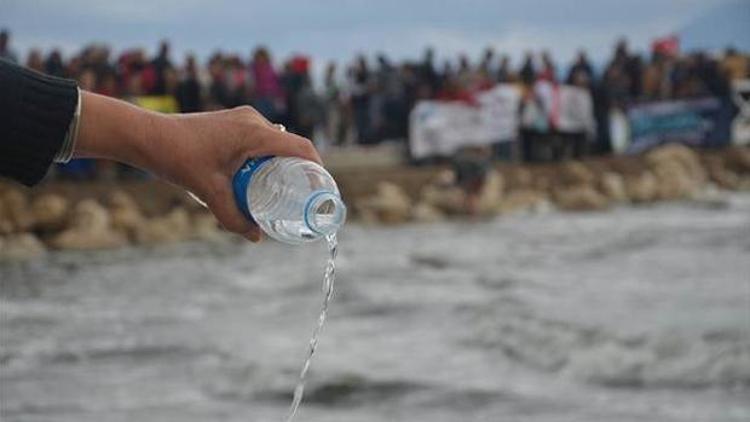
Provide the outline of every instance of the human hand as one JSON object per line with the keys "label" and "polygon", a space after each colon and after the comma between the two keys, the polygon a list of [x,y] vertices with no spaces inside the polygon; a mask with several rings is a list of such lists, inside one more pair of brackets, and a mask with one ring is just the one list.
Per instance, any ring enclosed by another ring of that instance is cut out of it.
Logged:
{"label": "human hand", "polygon": [[148,112],[119,101],[85,92],[82,106],[81,129],[75,156],[103,157],[125,162],[147,170],[168,181],[185,188],[205,203],[223,227],[252,241],[258,241],[262,238],[260,228],[247,219],[236,207],[231,184],[232,178],[248,158],[269,155],[298,157],[322,164],[321,158],[310,141],[297,135],[281,131],[251,107],[245,106],[223,111],[170,115]]}

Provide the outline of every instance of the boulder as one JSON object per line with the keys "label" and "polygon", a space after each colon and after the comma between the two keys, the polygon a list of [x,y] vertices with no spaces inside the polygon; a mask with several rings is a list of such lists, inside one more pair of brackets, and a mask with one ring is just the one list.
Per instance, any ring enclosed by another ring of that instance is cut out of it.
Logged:
{"label": "boulder", "polygon": [[447,186],[430,184],[421,189],[420,196],[420,202],[424,203],[445,213],[450,214],[458,214],[463,211],[465,196],[464,192],[459,188],[453,185]]}
{"label": "boulder", "polygon": [[386,182],[382,182],[377,185],[377,189],[375,194],[367,198],[356,202],[355,206],[366,221],[375,221],[383,223],[392,224],[404,222],[409,219],[411,212],[411,200],[401,188],[393,183]]}
{"label": "boulder", "polygon": [[111,194],[108,201],[112,227],[116,230],[126,235],[131,239],[135,239],[137,229],[145,223],[145,219],[139,207],[133,198],[128,194],[119,190]]}
{"label": "boulder", "polygon": [[416,222],[429,223],[439,222],[445,220],[445,214],[439,209],[425,202],[420,202],[412,208],[411,215],[411,219]]}
{"label": "boulder", "polygon": [[125,236],[112,228],[109,212],[94,199],[87,199],[78,203],[74,208],[71,226],[50,240],[50,246],[61,249],[91,250],[121,247],[128,243]]}
{"label": "boulder", "polygon": [[546,194],[540,191],[525,189],[515,189],[505,194],[503,199],[499,205],[497,211],[502,214],[506,214],[524,212],[538,212],[549,208],[549,201]]}
{"label": "boulder", "polygon": [[678,162],[674,161],[668,161],[658,165],[653,168],[653,173],[657,182],[657,198],[661,200],[673,200],[685,198],[690,196],[702,188],[703,182],[698,183],[695,179],[692,178],[687,169]]}
{"label": "boulder", "polygon": [[620,174],[612,172],[604,172],[599,181],[599,186],[600,190],[607,198],[610,202],[628,202],[628,196],[626,191],[624,178]]}
{"label": "boulder", "polygon": [[750,173],[750,147],[746,146],[737,146],[726,149],[723,154],[726,166],[733,171],[741,174]]}
{"label": "boulder", "polygon": [[147,245],[152,245],[164,243],[172,243],[186,240],[191,237],[191,229],[190,218],[187,212],[184,208],[179,207],[172,210],[164,216],[157,217],[147,220],[136,228],[135,239],[138,244]]}
{"label": "boulder", "polygon": [[708,157],[705,161],[709,179],[719,187],[726,190],[737,190],[740,182],[740,176],[735,171],[728,169],[725,165],[723,158],[719,157]]}
{"label": "boulder", "polygon": [[34,222],[34,229],[47,232],[60,230],[66,226],[69,216],[69,204],[68,200],[60,195],[54,194],[45,194],[36,198],[32,203],[31,208],[31,212]]}
{"label": "boulder", "polygon": [[30,233],[22,233],[18,234],[14,234],[4,237],[0,236],[0,261],[11,261],[26,260],[37,257],[45,253],[46,249],[36,236]]}
{"label": "boulder", "polygon": [[6,189],[0,198],[0,206],[3,210],[0,214],[2,221],[0,221],[0,229],[4,233],[25,232],[31,229],[34,223],[33,218],[26,195],[19,190],[11,187]]}
{"label": "boulder", "polygon": [[697,191],[703,188],[707,180],[706,172],[701,163],[698,155],[692,150],[684,145],[673,143],[655,149],[646,154],[645,159],[649,168],[656,178],[658,189],[658,199],[668,200],[684,198],[694,195]]}
{"label": "boulder", "polygon": [[524,167],[516,167],[507,172],[506,179],[506,184],[510,189],[523,190],[527,189],[531,189],[533,184],[534,179],[533,175],[529,169]]}
{"label": "boulder", "polygon": [[658,187],[656,178],[651,172],[646,171],[637,176],[630,176],[625,179],[625,190],[630,201],[637,203],[642,203],[654,201],[657,197],[658,193]]}
{"label": "boulder", "polygon": [[591,185],[596,181],[596,176],[587,166],[580,162],[576,161],[570,161],[563,164],[560,170],[560,180],[563,185],[568,186]]}
{"label": "boulder", "polygon": [[607,208],[609,204],[607,197],[600,193],[591,186],[587,184],[583,184],[578,186],[562,187],[555,190],[553,196],[555,203],[560,209],[572,211],[578,211],[601,210]]}
{"label": "boulder", "polygon": [[502,201],[504,186],[504,181],[501,174],[493,170],[488,173],[486,177],[485,182],[479,194],[478,211],[480,215],[486,215],[496,213]]}
{"label": "boulder", "polygon": [[217,241],[224,239],[227,233],[220,229],[217,219],[210,213],[204,211],[196,214],[192,217],[192,227],[191,238],[196,240]]}

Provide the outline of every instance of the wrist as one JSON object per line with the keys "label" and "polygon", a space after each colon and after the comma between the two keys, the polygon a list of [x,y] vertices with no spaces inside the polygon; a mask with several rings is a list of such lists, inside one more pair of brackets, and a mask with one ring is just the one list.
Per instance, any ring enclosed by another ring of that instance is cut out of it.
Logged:
{"label": "wrist", "polygon": [[153,157],[158,157],[158,152],[153,152],[162,141],[168,116],[144,110],[126,102],[82,91],[82,113],[79,124],[79,131],[74,156],[80,158],[102,158],[118,161],[147,170],[152,170],[154,163]]}

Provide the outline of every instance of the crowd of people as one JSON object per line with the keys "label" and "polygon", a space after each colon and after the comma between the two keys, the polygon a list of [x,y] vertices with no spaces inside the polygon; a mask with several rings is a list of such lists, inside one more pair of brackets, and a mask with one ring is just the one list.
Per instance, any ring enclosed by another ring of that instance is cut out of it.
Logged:
{"label": "crowd of people", "polygon": [[[37,49],[29,51],[24,62],[27,67],[53,75],[76,79],[82,88],[101,94],[125,98],[144,96],[169,96],[175,99],[177,111],[186,112],[218,109],[250,104],[272,121],[282,123],[290,130],[310,138],[323,139],[327,145],[374,144],[387,140],[405,140],[408,136],[409,112],[418,100],[425,99],[471,102],[473,94],[499,83],[517,84],[528,94],[532,85],[540,80],[583,87],[591,93],[598,130],[588,150],[605,153],[609,148],[607,117],[611,108],[641,101],[710,96],[729,99],[731,80],[746,78],[750,75],[750,58],[730,48],[719,58],[701,52],[678,54],[674,39],[656,43],[649,58],[630,50],[625,40],[618,42],[611,59],[599,73],[584,51],[580,51],[567,72],[561,70],[546,50],[537,56],[527,52],[519,66],[515,66],[508,55],[498,54],[489,47],[475,63],[465,54],[456,60],[437,63],[433,50],[428,48],[420,60],[395,63],[382,53],[372,61],[364,55],[357,56],[349,66],[342,68],[332,62],[326,65],[321,84],[313,84],[310,59],[302,55],[293,56],[279,66],[267,48],[258,46],[247,58],[235,53],[215,52],[203,66],[194,55],[187,55],[182,63],[174,62],[168,41],[162,41],[155,57],[150,57],[141,49],[126,50],[115,56],[106,45],[92,44],[82,49],[79,54],[66,57],[58,50],[43,52]],[[0,57],[16,61],[22,60],[11,48],[8,30],[0,33]]]}

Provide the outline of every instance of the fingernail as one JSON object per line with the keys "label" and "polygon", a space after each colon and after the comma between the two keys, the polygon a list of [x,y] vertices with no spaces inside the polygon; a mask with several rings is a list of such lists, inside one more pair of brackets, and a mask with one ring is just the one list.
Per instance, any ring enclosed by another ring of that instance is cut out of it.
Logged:
{"label": "fingernail", "polygon": [[243,235],[244,237],[254,243],[258,243],[262,240],[262,236],[260,232],[257,228],[254,228],[249,231]]}

